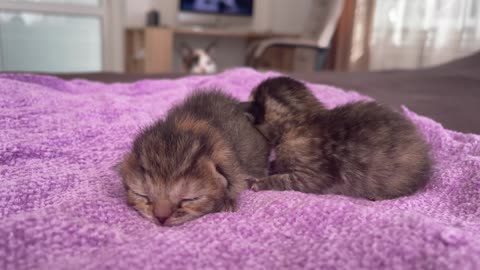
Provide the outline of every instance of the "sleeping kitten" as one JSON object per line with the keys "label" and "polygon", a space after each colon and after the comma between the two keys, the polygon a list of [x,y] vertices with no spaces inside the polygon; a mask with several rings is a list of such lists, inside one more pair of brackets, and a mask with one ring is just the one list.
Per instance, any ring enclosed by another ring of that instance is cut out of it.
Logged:
{"label": "sleeping kitten", "polygon": [[424,186],[428,180],[431,164],[429,156],[429,148],[416,129],[414,125],[400,114],[373,102],[355,102],[328,110],[321,104],[304,84],[288,77],[279,77],[265,80],[253,90],[247,111],[254,117],[254,124],[274,148],[276,155],[275,165],[277,170],[276,174],[258,179],[249,179],[252,190],[294,190],[303,192],[323,194],[328,193],[339,194],[376,200],[389,199],[411,194]]}
{"label": "sleeping kitten", "polygon": [[250,177],[262,177],[267,175],[269,148],[268,144],[261,134],[255,129],[247,119],[237,100],[218,91],[196,92],[182,103],[170,110],[166,118],[157,122],[140,133],[133,143],[133,148],[119,165],[119,170],[126,188],[128,203],[149,220],[166,226],[177,225],[212,212],[235,210],[237,195],[247,187],[245,180]]}

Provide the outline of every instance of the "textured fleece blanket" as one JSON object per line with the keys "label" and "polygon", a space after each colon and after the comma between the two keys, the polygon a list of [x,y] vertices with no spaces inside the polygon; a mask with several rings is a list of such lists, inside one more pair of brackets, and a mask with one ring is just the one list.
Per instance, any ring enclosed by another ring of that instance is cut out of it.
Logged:
{"label": "textured fleece blanket", "polygon": [[[376,202],[333,195],[312,195],[295,192],[243,192],[238,212],[211,214],[181,226],[169,228],[156,226],[141,217],[125,204],[125,195],[120,179],[111,168],[128,149],[136,133],[140,128],[165,115],[166,110],[196,89],[214,87],[245,100],[253,86],[276,73],[259,73],[249,69],[234,69],[218,75],[189,77],[176,80],[147,80],[129,84],[105,84],[81,80],[65,81],[51,76],[0,74],[0,269],[266,269],[480,269],[480,136],[447,131],[438,123],[404,109],[404,113],[416,124],[431,144],[436,163],[431,181],[425,190],[404,198]],[[330,107],[348,102],[367,98],[355,93],[323,85],[310,85],[318,98]]]}

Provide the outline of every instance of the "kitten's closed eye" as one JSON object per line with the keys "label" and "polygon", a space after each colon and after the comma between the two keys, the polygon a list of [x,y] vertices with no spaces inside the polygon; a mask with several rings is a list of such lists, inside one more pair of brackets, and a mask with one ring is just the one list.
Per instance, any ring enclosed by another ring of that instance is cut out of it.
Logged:
{"label": "kitten's closed eye", "polygon": [[181,203],[192,202],[198,200],[202,197],[204,196],[198,196],[200,197],[186,198],[185,198],[180,201]]}
{"label": "kitten's closed eye", "polygon": [[200,200],[205,198],[207,196],[196,196],[198,197],[185,198],[181,199],[178,204],[180,208],[184,206],[184,205],[188,205],[198,203]]}
{"label": "kitten's closed eye", "polygon": [[143,199],[146,200],[147,204],[151,204],[151,202],[150,198],[146,195],[139,193],[136,192],[130,189],[130,193],[131,191],[134,195]]}

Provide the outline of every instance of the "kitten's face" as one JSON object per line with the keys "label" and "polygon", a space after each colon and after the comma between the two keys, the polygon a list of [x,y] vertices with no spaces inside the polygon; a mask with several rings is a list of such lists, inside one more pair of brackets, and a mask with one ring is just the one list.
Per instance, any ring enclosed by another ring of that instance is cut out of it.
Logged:
{"label": "kitten's face", "polygon": [[206,50],[200,49],[195,49],[188,54],[184,55],[184,59],[183,59],[186,70],[190,73],[195,74],[211,74],[217,71],[216,63]]}
{"label": "kitten's face", "polygon": [[158,165],[153,161],[140,157],[134,153],[129,153],[120,165],[120,173],[127,191],[127,197],[128,203],[132,206],[142,215],[156,224],[168,226],[178,225],[212,212],[220,211],[233,210],[234,205],[228,203],[226,199],[226,187],[227,183],[224,177],[218,170],[214,163],[206,158],[199,157],[198,162],[185,173],[168,178],[162,177],[157,169]]}

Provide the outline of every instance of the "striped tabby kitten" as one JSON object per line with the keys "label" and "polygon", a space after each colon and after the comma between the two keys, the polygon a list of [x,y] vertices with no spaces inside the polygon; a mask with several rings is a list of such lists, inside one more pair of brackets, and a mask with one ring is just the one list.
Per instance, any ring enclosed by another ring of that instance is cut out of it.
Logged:
{"label": "striped tabby kitten", "polygon": [[276,155],[276,174],[266,177],[250,180],[251,188],[256,191],[263,190],[293,190],[310,193],[327,194],[340,194],[374,200],[390,199],[411,194],[424,186],[428,180],[431,164],[429,156],[429,148],[413,124],[400,114],[373,102],[355,102],[328,110],[321,104],[304,84],[288,77],[278,77],[265,80],[254,89],[251,95],[252,102],[246,105],[248,111],[253,117],[254,124],[274,148]]}
{"label": "striped tabby kitten", "polygon": [[118,167],[126,188],[128,203],[146,218],[158,224],[169,226],[177,225],[212,212],[234,211],[239,193],[247,187],[245,180],[250,177],[262,177],[267,175],[269,147],[266,141],[247,119],[237,100],[218,91],[198,92],[187,98],[183,103],[170,110],[165,120],[160,120],[139,134],[133,144],[133,148]]}

